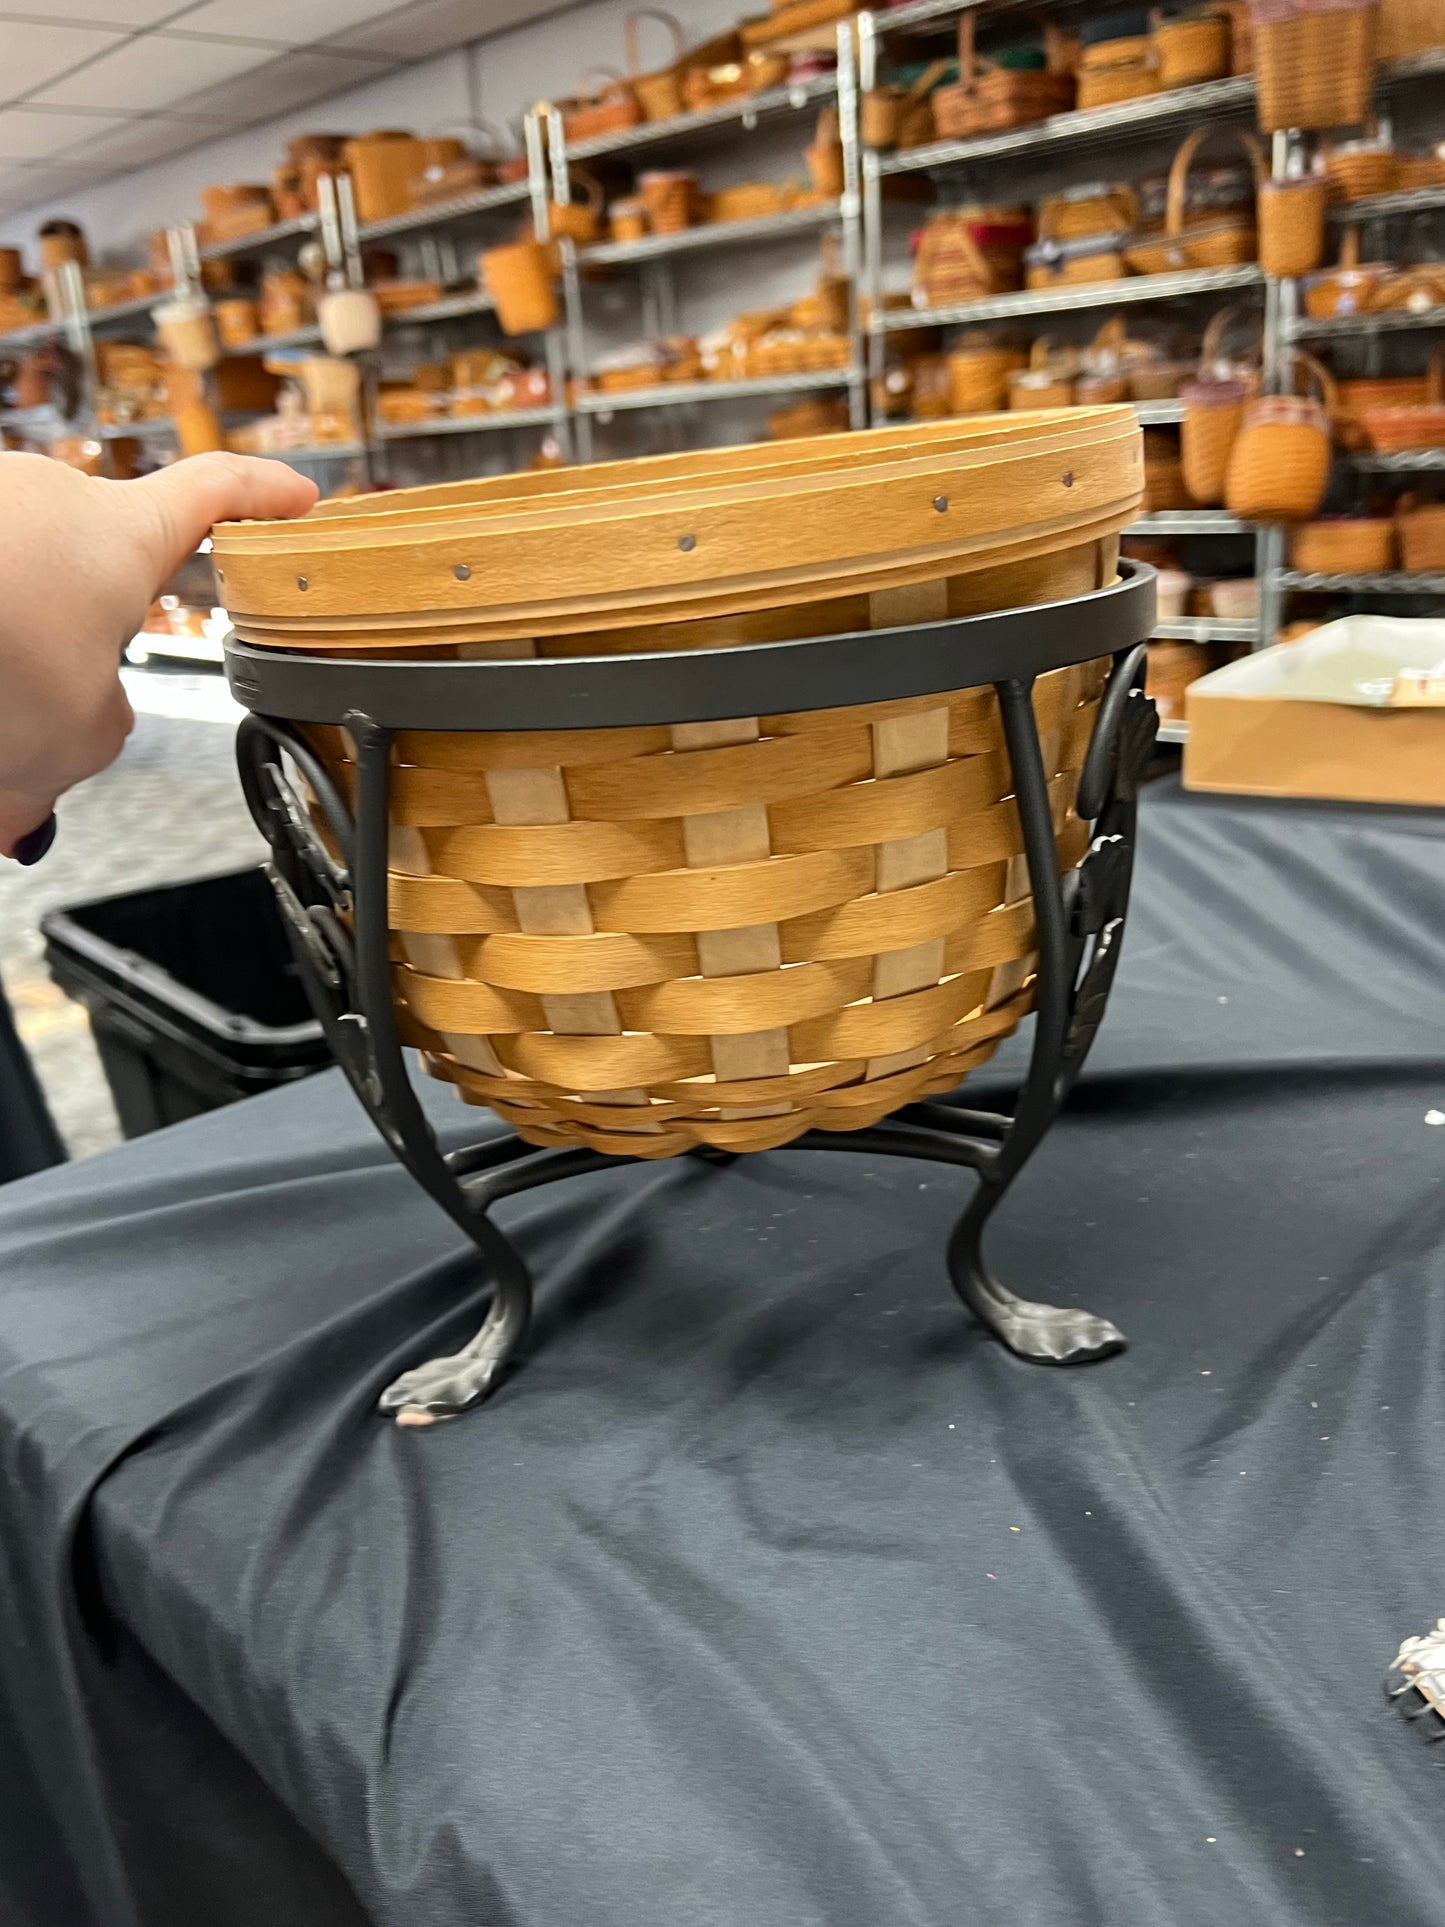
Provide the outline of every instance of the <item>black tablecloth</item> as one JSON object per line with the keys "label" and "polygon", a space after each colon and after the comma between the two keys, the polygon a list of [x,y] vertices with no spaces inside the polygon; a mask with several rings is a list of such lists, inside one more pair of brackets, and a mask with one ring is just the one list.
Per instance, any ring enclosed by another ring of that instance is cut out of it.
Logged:
{"label": "black tablecloth", "polygon": [[[36,1927],[954,1927],[973,1921],[1021,1927],[1432,1927],[1445,1922],[1445,1784],[1435,1757],[1384,1702],[1380,1681],[1400,1639],[1445,1611],[1438,1529],[1445,1506],[1445,1133],[1425,1120],[1445,1099],[1445,818],[1207,802],[1151,791],[1127,957],[1088,1080],[996,1220],[990,1249],[1007,1282],[1114,1317],[1132,1339],[1125,1356],[1071,1372],[1025,1367],[978,1331],[948,1293],[941,1249],[969,1179],[939,1166],[779,1152],[715,1169],[687,1159],[557,1185],[502,1207],[540,1282],[539,1326],[523,1365],[482,1411],[417,1434],[380,1420],[375,1395],[396,1371],[461,1339],[480,1313],[459,1237],[390,1161],[334,1075],[0,1192],[0,1454],[6,1493],[0,1588],[0,1918]],[[466,1130],[476,1121],[434,1089],[435,1115]]]}

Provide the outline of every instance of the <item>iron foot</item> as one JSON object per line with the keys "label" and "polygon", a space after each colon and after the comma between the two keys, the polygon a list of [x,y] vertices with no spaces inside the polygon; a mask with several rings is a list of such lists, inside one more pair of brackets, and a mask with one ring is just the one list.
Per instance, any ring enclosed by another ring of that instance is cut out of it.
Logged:
{"label": "iron foot", "polygon": [[973,1267],[965,1278],[955,1278],[955,1285],[967,1306],[1016,1356],[1031,1362],[1057,1365],[1078,1364],[1107,1357],[1126,1348],[1125,1336],[1109,1321],[1083,1310],[1053,1306],[1016,1297],[979,1266]]}
{"label": "iron foot", "polygon": [[505,1357],[468,1348],[457,1354],[436,1358],[403,1373],[384,1390],[378,1402],[380,1411],[393,1415],[400,1426],[426,1426],[440,1419],[451,1418],[485,1399],[499,1382],[505,1363]]}

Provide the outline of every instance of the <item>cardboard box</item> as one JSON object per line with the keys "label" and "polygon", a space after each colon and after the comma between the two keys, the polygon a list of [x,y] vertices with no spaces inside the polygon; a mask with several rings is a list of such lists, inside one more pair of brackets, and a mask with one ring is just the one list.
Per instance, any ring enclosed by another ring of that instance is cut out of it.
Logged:
{"label": "cardboard box", "polygon": [[1400,804],[1445,805],[1445,620],[1355,616],[1324,625],[1299,640],[1243,658],[1192,683],[1186,694],[1187,743],[1182,768],[1186,789]]}

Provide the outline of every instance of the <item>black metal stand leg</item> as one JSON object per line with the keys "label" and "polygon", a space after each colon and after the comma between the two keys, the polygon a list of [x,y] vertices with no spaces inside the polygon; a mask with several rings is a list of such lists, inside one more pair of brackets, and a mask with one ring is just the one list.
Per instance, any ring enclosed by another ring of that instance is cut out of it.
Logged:
{"label": "black metal stand leg", "polygon": [[491,1239],[476,1238],[494,1285],[493,1302],[479,1331],[459,1352],[432,1359],[403,1373],[384,1389],[378,1407],[405,1426],[425,1425],[457,1414],[485,1398],[495,1387],[531,1320],[532,1292],[529,1274],[515,1247],[490,1225]]}
{"label": "black metal stand leg", "polygon": [[1122,1333],[1108,1320],[1085,1311],[1021,1299],[991,1275],[981,1249],[984,1227],[1007,1190],[1008,1179],[1001,1181],[983,1180],[956,1227],[947,1252],[950,1277],[961,1300],[1016,1356],[1034,1363],[1071,1364],[1103,1358],[1124,1348],[1126,1341]]}

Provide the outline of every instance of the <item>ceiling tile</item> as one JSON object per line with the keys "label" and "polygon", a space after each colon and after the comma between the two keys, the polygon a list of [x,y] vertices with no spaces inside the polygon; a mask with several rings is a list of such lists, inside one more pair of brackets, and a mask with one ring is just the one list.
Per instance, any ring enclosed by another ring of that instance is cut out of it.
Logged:
{"label": "ceiling tile", "polygon": [[474,0],[415,0],[415,4],[395,5],[389,13],[373,22],[356,25],[334,36],[332,45],[409,60],[424,58],[527,20],[540,18],[571,4],[573,0],[490,0],[480,9]]}
{"label": "ceiling tile", "polygon": [[125,116],[55,112],[18,107],[0,110],[0,159],[42,159],[58,153],[121,123]]}
{"label": "ceiling tile", "polygon": [[[119,27],[129,31],[151,27],[184,10],[186,0],[63,0],[65,13],[88,24]],[[58,10],[53,4],[47,9],[46,0],[30,0],[28,7],[23,0],[12,0],[11,10],[18,18],[27,14],[34,17]]]}
{"label": "ceiling tile", "polygon": [[375,73],[373,65],[324,51],[303,51],[273,59],[253,72],[184,100],[185,115],[205,115],[229,125],[247,124],[287,112],[355,86]]}
{"label": "ceiling tile", "polygon": [[0,14],[0,100],[11,101],[57,78],[79,64],[121,43],[122,33],[98,27],[13,21]]}
{"label": "ceiling tile", "polygon": [[[397,0],[207,0],[174,24],[186,31],[274,41],[294,46],[306,45],[335,34],[348,27],[393,10]],[[472,10],[474,21],[477,10],[474,2]]]}
{"label": "ceiling tile", "polygon": [[126,109],[142,113],[162,109],[194,93],[247,71],[273,58],[267,50],[250,44],[174,38],[161,33],[132,39],[63,80],[33,95],[34,100],[45,105]]}
{"label": "ceiling tile", "polygon": [[116,171],[145,165],[202,144],[214,136],[214,124],[155,118],[136,118],[88,138],[63,156],[66,164],[78,163],[82,156],[103,171]]}
{"label": "ceiling tile", "polygon": [[24,182],[14,183],[8,191],[14,194],[24,193],[25,204],[32,205],[70,194],[103,178],[112,171],[109,167],[97,165],[83,169],[69,166],[45,166],[26,170]]}

